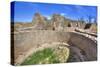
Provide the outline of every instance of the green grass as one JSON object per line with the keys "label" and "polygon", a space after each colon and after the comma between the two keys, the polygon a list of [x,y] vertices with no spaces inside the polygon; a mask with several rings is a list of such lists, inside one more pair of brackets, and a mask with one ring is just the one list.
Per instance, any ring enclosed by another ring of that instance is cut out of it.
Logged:
{"label": "green grass", "polygon": [[60,61],[56,60],[56,56],[53,54],[53,50],[49,48],[47,48],[41,51],[38,51],[25,60],[21,65],[25,65],[34,64],[39,64],[52,63],[58,63]]}
{"label": "green grass", "polygon": [[68,56],[69,52],[68,49],[64,48],[59,48],[61,49],[56,48],[54,49],[50,48],[46,48],[40,51],[38,51],[34,53],[24,61],[21,65],[26,65],[39,64],[46,64],[59,63],[66,62],[67,59],[69,55]]}

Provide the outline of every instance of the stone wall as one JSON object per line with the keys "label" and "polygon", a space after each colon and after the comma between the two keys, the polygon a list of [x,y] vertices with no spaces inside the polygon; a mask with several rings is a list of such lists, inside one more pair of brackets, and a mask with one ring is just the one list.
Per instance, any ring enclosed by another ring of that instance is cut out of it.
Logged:
{"label": "stone wall", "polygon": [[70,32],[62,32],[58,31],[44,30],[36,30],[32,31],[26,31],[28,32],[24,31],[26,32],[23,31],[15,33],[14,34],[14,44],[11,45],[14,45],[14,57],[15,55],[14,59],[14,63],[17,64],[19,64],[25,60],[25,58],[26,58],[30,55],[45,43],[49,43],[50,46],[50,43],[54,42],[58,42],[67,43],[70,45],[74,45],[78,47],[83,50],[86,54],[88,60],[96,60],[97,58],[97,50],[96,43],[93,42],[93,41],[86,37],[82,35]]}
{"label": "stone wall", "polygon": [[40,31],[42,30],[35,30],[37,31],[25,32],[19,32],[14,34],[14,45],[15,51],[14,49],[15,53],[15,57],[14,60],[15,58],[15,63],[19,63],[22,62],[23,58],[22,60],[18,58],[22,57],[20,56],[25,57],[23,55],[27,54],[25,53],[29,51],[30,51],[31,48],[34,48],[35,49],[41,46],[43,45],[41,44],[47,43],[58,42],[62,42],[67,43],[67,42],[69,39],[69,34],[65,32],[51,31],[47,30],[49,31],[44,30]]}
{"label": "stone wall", "polygon": [[87,61],[92,61],[97,59],[97,44],[93,41],[87,37],[84,36],[77,33],[74,33],[70,32],[70,38],[68,43],[71,45],[72,45],[76,46],[84,51],[86,55],[87,59]]}

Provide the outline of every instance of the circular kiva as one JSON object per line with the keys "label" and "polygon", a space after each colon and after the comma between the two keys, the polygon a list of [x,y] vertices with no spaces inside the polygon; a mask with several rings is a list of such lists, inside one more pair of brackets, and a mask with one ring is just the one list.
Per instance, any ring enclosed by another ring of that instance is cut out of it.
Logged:
{"label": "circular kiva", "polygon": [[71,32],[65,32],[55,31],[51,31],[47,30],[49,31],[44,30],[40,31],[42,30],[33,30],[35,31],[28,32],[24,32],[14,33],[14,54],[15,52],[14,59],[15,65],[21,64],[26,58],[35,52],[41,49],[47,48],[52,46],[62,44],[64,46],[69,48],[70,55],[69,56],[69,61],[67,62],[71,62],[70,61],[71,56],[76,58],[76,61],[92,61],[97,60],[97,45],[94,41],[89,38],[77,33]]}
{"label": "circular kiva", "polygon": [[[38,50],[28,57],[28,58],[25,59],[24,62],[23,61],[21,65],[31,65],[31,64],[51,64],[51,63],[65,63],[68,59],[69,58],[69,53],[70,53],[70,51],[69,48],[65,45],[63,43],[56,43],[56,42],[53,43],[52,44],[47,43],[43,44],[44,46],[41,46]],[[51,45],[51,46],[48,46],[48,45]],[[46,46],[46,47],[45,47]]]}

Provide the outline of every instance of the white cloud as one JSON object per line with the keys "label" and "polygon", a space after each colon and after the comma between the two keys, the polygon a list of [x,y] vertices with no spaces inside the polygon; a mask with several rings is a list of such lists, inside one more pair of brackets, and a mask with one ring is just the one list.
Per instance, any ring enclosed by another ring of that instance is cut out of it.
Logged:
{"label": "white cloud", "polygon": [[65,16],[65,13],[61,13],[62,16]]}

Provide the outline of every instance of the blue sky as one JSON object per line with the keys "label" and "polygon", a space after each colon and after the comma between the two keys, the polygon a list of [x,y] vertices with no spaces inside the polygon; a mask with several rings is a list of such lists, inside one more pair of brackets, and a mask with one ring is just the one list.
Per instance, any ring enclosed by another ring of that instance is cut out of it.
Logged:
{"label": "blue sky", "polygon": [[[42,15],[48,18],[51,18],[52,15],[56,13],[56,14],[60,14],[66,17],[66,18],[70,18],[71,19],[76,20],[80,18],[84,18],[86,21],[88,16],[93,16],[91,17],[96,18],[97,14],[97,7],[95,6],[89,6],[75,5],[70,5],[66,4],[68,5],[64,4],[54,4],[42,3],[38,3],[34,2],[36,3],[30,2],[12,2],[11,8],[12,12],[11,20],[12,19],[13,21],[13,18],[15,22],[31,22],[33,18],[34,14],[34,13],[38,12]],[[14,19],[13,17],[14,14]]]}

